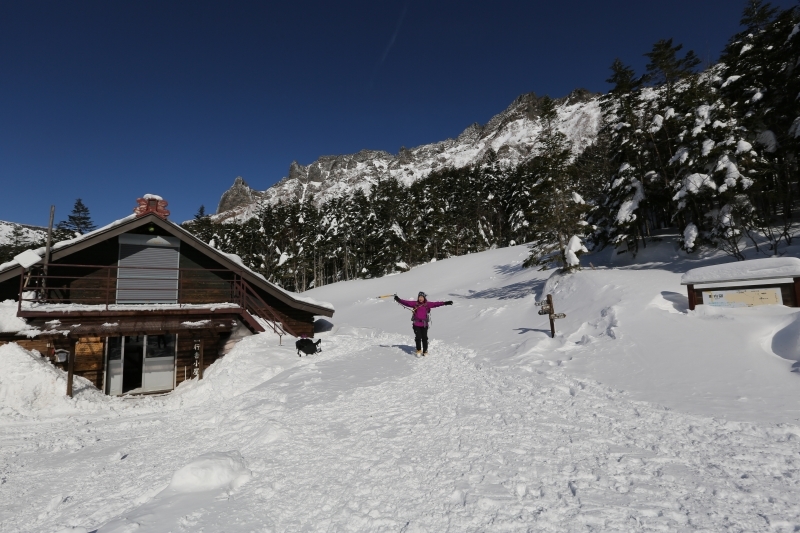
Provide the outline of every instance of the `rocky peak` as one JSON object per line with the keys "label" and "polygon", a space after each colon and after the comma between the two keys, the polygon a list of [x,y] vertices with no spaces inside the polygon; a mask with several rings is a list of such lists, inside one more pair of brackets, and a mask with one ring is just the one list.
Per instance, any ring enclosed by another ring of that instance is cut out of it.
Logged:
{"label": "rocky peak", "polygon": [[307,177],[308,173],[308,168],[300,164],[296,161],[293,161],[290,165],[288,175],[288,180],[294,180],[305,181]]}
{"label": "rocky peak", "polygon": [[[495,155],[501,164],[516,165],[535,155],[539,128],[538,122],[541,97],[534,93],[527,93],[519,96],[503,111],[491,118],[486,125],[474,124],[467,127],[458,137],[411,148],[401,147],[396,155],[383,151],[365,149],[353,154],[322,156],[306,166],[292,161],[287,176],[264,192],[254,191],[239,176],[230,190],[223,194],[216,216],[217,220],[245,220],[257,213],[260,202],[294,201],[312,194],[317,202],[359,189],[365,190],[382,179],[393,178],[407,185],[434,172],[447,168],[457,168],[478,164]],[[577,89],[564,97],[555,99],[559,115],[558,128],[565,133],[577,154],[593,142],[602,121],[597,96],[584,89]]]}
{"label": "rocky peak", "polygon": [[237,176],[234,181],[233,185],[222,196],[218,205],[217,214],[232,210],[236,208],[250,204],[255,200],[263,195],[263,194],[250,188],[246,181],[241,176]]}

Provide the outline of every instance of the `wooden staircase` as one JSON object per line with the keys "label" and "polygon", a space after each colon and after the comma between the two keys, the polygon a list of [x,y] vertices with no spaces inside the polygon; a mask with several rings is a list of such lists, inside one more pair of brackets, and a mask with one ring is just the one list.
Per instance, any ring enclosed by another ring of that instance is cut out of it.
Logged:
{"label": "wooden staircase", "polygon": [[253,317],[257,317],[267,324],[272,331],[281,337],[288,334],[297,337],[297,334],[285,321],[281,320],[279,313],[263,300],[259,294],[243,279],[237,276],[237,279],[234,284],[234,298],[236,303],[246,311],[242,316],[255,331],[266,331],[261,322],[254,319]]}

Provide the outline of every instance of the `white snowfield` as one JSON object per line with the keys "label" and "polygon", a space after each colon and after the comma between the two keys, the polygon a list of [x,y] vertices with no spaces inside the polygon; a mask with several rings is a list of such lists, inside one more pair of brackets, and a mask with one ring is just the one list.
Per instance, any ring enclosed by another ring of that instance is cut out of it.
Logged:
{"label": "white snowfield", "polygon": [[[170,395],[132,398],[107,398],[80,379],[75,400],[66,398],[64,374],[15,344],[0,348],[0,532],[264,532],[707,531],[788,532],[800,529],[800,312],[783,306],[688,311],[679,273],[720,258],[688,260],[666,241],[643,251],[636,265],[584,270],[568,276],[520,268],[528,250],[520,246],[431,263],[395,276],[330,285],[311,291],[312,297],[332,301],[337,310],[331,330],[321,334],[323,353],[298,359],[292,346],[277,346],[277,337],[265,334],[244,338],[229,355],[211,367],[202,381],[187,382]],[[454,300],[454,306],[434,309],[429,357],[414,358],[409,311],[378,295],[395,293],[410,299],[422,289],[434,300]],[[552,292],[557,312],[566,313],[553,340],[534,302]],[[596,255],[585,255],[583,263],[609,264]]]}

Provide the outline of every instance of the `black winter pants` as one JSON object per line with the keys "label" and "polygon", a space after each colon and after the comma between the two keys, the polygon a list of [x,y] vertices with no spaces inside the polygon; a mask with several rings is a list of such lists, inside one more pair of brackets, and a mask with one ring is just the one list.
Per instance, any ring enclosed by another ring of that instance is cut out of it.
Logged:
{"label": "black winter pants", "polygon": [[422,349],[423,353],[428,351],[428,327],[413,326],[415,336],[416,350],[418,351]]}

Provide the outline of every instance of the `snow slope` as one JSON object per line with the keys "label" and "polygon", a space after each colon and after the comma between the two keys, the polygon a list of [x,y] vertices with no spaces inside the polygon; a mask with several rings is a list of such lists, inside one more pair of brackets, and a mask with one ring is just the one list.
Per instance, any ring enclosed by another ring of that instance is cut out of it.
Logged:
{"label": "snow slope", "polygon": [[[322,328],[323,353],[304,359],[266,333],[244,339],[199,382],[188,382],[168,396],[110,399],[79,385],[76,400],[63,399],[61,382],[31,354],[15,346],[0,347],[0,371],[15,370],[21,379],[41,384],[36,401],[16,401],[13,411],[0,409],[0,532],[331,531],[796,531],[800,526],[800,376],[797,372],[800,312],[782,307],[687,312],[679,276],[689,268],[722,261],[715,257],[687,259],[668,241],[644,251],[638,263],[608,268],[610,257],[583,256],[601,267],[566,276],[521,269],[525,247],[514,247],[432,263],[395,276],[336,284],[309,291],[313,297],[335,303],[335,324]],[[394,293],[411,298],[420,290],[456,304],[433,311],[431,356],[414,358],[408,312],[380,295]],[[545,317],[536,316],[535,300],[551,291],[558,311],[567,313],[554,340],[549,338]]]}
{"label": "snow slope", "polygon": [[13,239],[13,232],[16,227],[20,227],[22,231],[22,238],[27,242],[40,242],[46,238],[46,228],[34,226],[26,226],[0,220],[0,245],[11,244]]}

